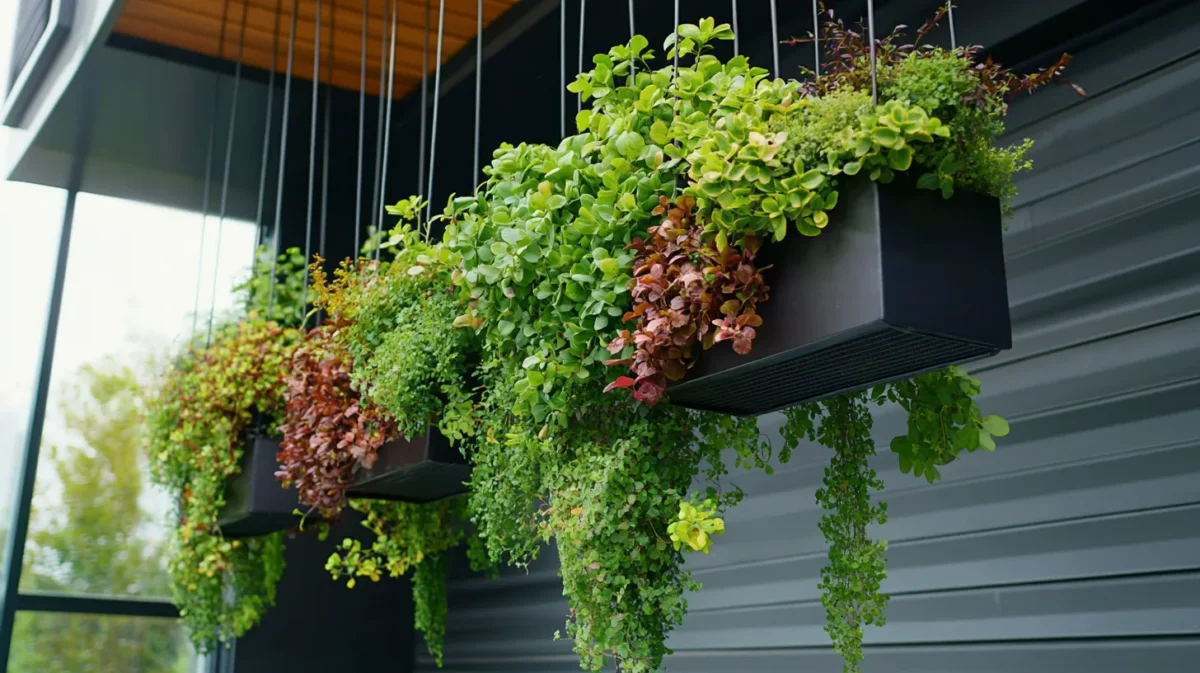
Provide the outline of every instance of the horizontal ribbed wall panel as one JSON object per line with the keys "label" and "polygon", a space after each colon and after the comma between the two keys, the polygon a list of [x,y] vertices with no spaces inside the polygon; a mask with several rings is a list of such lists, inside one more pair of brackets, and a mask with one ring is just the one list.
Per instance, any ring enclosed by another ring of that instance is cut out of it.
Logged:
{"label": "horizontal ribbed wall panel", "polygon": [[[1093,95],[1081,101],[1061,90],[1016,102],[1011,118],[1014,138],[1035,137],[1035,172],[1019,180],[1020,196],[1006,236],[1015,348],[973,367],[984,381],[983,409],[1009,417],[1013,431],[995,454],[970,455],[943,470],[944,480],[933,486],[901,474],[886,444],[903,426],[904,416],[892,407],[876,414],[877,467],[885,483],[891,519],[880,534],[889,540],[889,624],[869,631],[865,673],[1171,673],[1200,670],[1200,215],[1200,16],[1200,3],[1191,3],[1081,51],[1072,65],[1072,77]],[[668,673],[840,672],[840,662],[829,650],[817,585],[825,554],[814,497],[829,451],[804,445],[773,477],[755,473],[733,475],[749,496],[727,518],[727,531],[708,556],[691,557],[688,564],[705,589],[691,597],[688,621],[672,636]],[[579,669],[568,642],[550,640],[567,615],[551,550],[527,573],[509,570],[500,581],[471,578],[463,567],[452,584],[445,671],[452,673],[566,673]],[[779,415],[761,419],[765,432],[777,433]]]}

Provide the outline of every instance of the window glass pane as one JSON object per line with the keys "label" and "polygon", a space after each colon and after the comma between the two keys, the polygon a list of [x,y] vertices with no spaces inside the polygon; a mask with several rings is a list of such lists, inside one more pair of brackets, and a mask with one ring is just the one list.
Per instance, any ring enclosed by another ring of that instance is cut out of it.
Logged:
{"label": "window glass pane", "polygon": [[[0,181],[0,205],[6,212],[0,219],[0,540],[7,537],[21,456],[23,452],[40,359],[65,199],[64,190],[30,184]],[[0,580],[6,570],[0,563]]]}
{"label": "window glass pane", "polygon": [[173,619],[62,613],[17,612],[15,620],[8,673],[193,673],[198,670],[195,656],[186,634],[178,621]]}
{"label": "window glass pane", "polygon": [[233,309],[232,285],[243,278],[253,256],[255,230],[251,222],[225,220],[218,246],[216,217],[210,217],[205,230],[203,264],[198,266],[202,224],[199,214],[107,197],[80,193],[77,201],[29,534],[20,590],[100,595],[170,596],[164,567],[165,524],[172,508],[169,499],[149,483],[144,453],[143,403],[138,388],[147,382],[150,371],[191,334],[194,324],[203,331],[211,304],[219,315]]}

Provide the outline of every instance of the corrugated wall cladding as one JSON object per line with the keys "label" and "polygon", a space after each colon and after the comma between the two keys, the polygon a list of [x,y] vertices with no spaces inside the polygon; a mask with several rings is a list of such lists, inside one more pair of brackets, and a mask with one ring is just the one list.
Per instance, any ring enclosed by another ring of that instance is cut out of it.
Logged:
{"label": "corrugated wall cladding", "polygon": [[[904,421],[894,408],[877,413],[878,467],[887,485],[890,594],[887,627],[868,630],[867,673],[1176,673],[1200,671],[1200,54],[1200,3],[1192,3],[1079,53],[1071,72],[1092,94],[1086,101],[1057,90],[1019,103],[1011,116],[1013,135],[1036,137],[1036,172],[1021,180],[1017,211],[1006,234],[1015,347],[975,367],[985,382],[981,407],[1011,419],[1013,432],[994,455],[974,454],[943,470],[944,480],[933,487],[901,474],[886,445]],[[816,582],[825,558],[814,497],[828,450],[804,446],[772,477],[751,472],[734,478],[749,495],[727,518],[728,533],[707,557],[692,557],[688,564],[706,588],[692,597],[687,623],[672,636],[668,673],[716,673],[842,670],[829,649]],[[567,673],[578,669],[568,643],[549,639],[567,614],[552,552],[528,574],[510,573],[498,582],[466,577],[465,571],[452,585],[445,672]],[[780,417],[766,416],[761,425],[774,433]]]}

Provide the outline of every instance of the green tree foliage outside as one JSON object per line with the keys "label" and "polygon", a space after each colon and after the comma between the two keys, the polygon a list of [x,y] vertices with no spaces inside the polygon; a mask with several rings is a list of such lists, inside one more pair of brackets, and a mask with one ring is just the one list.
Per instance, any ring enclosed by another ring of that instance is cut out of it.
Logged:
{"label": "green tree foliage outside", "polygon": [[[40,478],[21,580],[21,591],[81,594],[92,596],[169,596],[169,588],[162,561],[162,548],[149,533],[154,516],[143,508],[144,484],[142,457],[144,430],[140,384],[135,370],[107,360],[98,366],[85,365],[58,404],[63,424],[74,439],[64,444],[43,447],[39,470],[53,472]],[[194,656],[176,620],[58,613],[19,613],[15,624],[8,673],[186,673]]]}

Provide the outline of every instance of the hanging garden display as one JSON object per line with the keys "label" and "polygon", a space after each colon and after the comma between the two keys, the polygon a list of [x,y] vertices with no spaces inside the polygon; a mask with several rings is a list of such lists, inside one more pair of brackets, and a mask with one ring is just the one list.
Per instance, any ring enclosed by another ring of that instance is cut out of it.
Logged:
{"label": "hanging garden display", "polygon": [[[156,470],[184,499],[177,548],[203,582],[209,609],[235,547],[221,537],[211,512],[193,515],[194,475],[204,470],[204,497],[219,503],[225,478],[237,471],[237,438],[254,408],[273,415],[283,435],[277,475],[312,512],[333,521],[349,506],[364,513],[376,542],[341,541],[326,568],[348,584],[413,571],[418,624],[439,664],[445,625],[445,552],[469,537],[474,565],[530,565],[546,544],[556,544],[569,612],[565,629],[586,671],[614,664],[625,673],[660,671],[670,633],[687,615],[686,593],[700,588],[683,566],[687,552],[708,553],[743,492],[721,481],[731,467],[766,469],[809,440],[834,451],[817,497],[830,558],[820,580],[828,633],[848,672],[859,670],[864,626],[884,624],[885,543],[866,532],[888,518],[873,468],[872,407],[896,404],[907,413],[907,430],[889,443],[903,471],[932,482],[961,452],[992,451],[1009,426],[975,406],[981,383],[954,365],[1009,346],[1010,335],[999,220],[1031,143],[997,148],[1009,96],[1036,89],[1060,73],[1067,59],[1036,75],[1017,76],[977,57],[978,49],[904,45],[898,32],[876,41],[830,16],[819,36],[828,68],[801,81],[771,77],[741,55],[724,62],[712,54],[714,42],[733,39],[731,27],[709,19],[682,25],[665,42],[662,68],[642,35],[601,55],[567,87],[592,105],[576,115],[577,133],[552,146],[525,143],[497,148],[478,191],[448,202],[439,241],[416,196],[387,209],[400,223],[377,242],[388,258],[346,260],[330,278],[314,263],[312,291],[324,322],[303,334],[249,321],[230,331],[232,342],[274,349],[228,404],[178,410],[188,399],[164,398],[157,413]],[[168,390],[222,353],[223,336],[172,371]],[[784,409],[783,441],[775,447],[760,433],[754,413]],[[196,446],[212,445],[219,438],[220,467]],[[262,610],[257,607],[228,630],[236,635]],[[224,617],[195,617],[188,624],[209,629]],[[177,587],[177,601],[194,604],[188,583]],[[918,31],[919,45],[946,9]]]}

